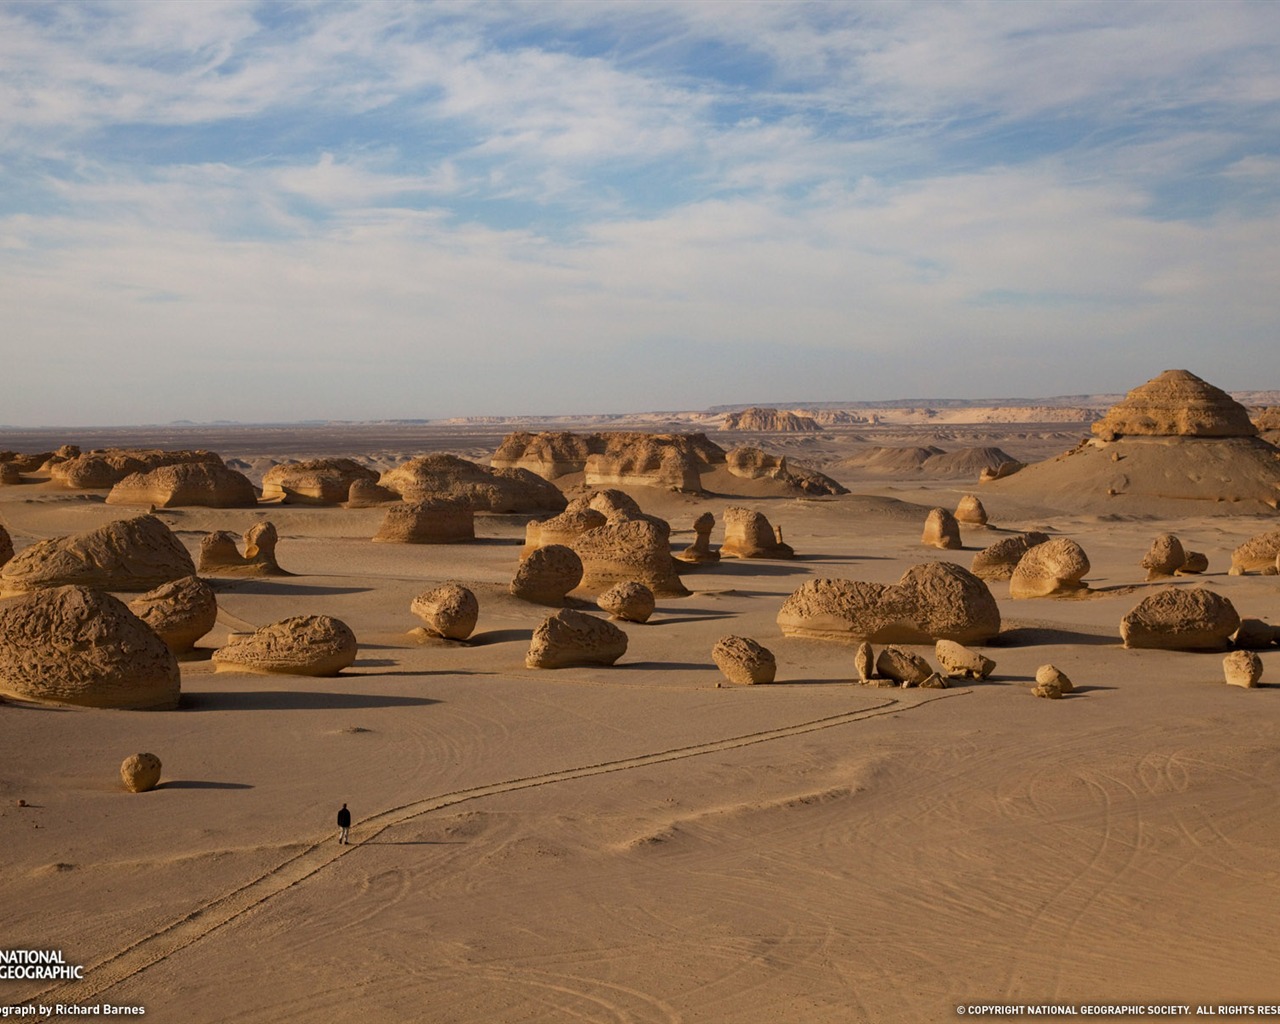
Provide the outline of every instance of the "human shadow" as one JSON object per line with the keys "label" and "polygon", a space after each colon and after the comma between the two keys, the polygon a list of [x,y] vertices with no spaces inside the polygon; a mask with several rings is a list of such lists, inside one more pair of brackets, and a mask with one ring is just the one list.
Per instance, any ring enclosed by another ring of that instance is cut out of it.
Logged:
{"label": "human shadow", "polygon": [[[263,690],[238,692],[218,691],[196,691],[183,693],[179,706],[185,710],[205,711],[318,710],[341,710],[392,707],[423,706],[439,703],[441,701],[422,697],[409,697],[375,694],[333,693],[299,690]],[[422,673],[403,673],[409,675],[419,675]]]}

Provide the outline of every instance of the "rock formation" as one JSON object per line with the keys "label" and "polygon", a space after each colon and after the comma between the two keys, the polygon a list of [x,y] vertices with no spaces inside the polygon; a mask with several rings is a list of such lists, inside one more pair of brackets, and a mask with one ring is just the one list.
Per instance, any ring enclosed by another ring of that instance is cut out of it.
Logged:
{"label": "rock formation", "polygon": [[195,574],[196,569],[186,549],[163,522],[149,514],[117,521],[80,534],[37,542],[16,555],[0,571],[0,584],[5,592],[28,591],[43,587],[57,587],[72,584],[110,591],[145,592],[172,580]]}
{"label": "rock formation", "polygon": [[586,591],[597,593],[621,582],[635,581],[643,584],[658,596],[686,596],[689,592],[682,584],[675,568],[675,562],[670,553],[667,529],[648,518],[615,521],[581,534],[570,546],[581,560],[583,571],[580,586]]}
{"label": "rock formation", "polygon": [[959,549],[963,546],[958,522],[951,512],[941,507],[934,507],[927,515],[921,539],[923,545],[944,549]]}
{"label": "rock formation", "polygon": [[134,449],[105,449],[96,450],[54,463],[51,470],[51,479],[71,489],[110,489],[130,474],[143,473],[161,466],[189,463],[223,465],[222,459],[215,453],[202,450],[188,450],[170,451]]}
{"label": "rock formation", "polygon": [[155,788],[161,778],[162,766],[160,759],[152,753],[137,753],[124,759],[119,770],[122,783],[128,792],[137,793],[149,791]]}
{"label": "rock formation", "polygon": [[115,597],[97,590],[74,585],[40,589],[4,606],[0,612],[0,695],[40,703],[126,709],[165,709],[177,707],[180,694],[180,674],[176,658],[156,633]]}
{"label": "rock formation", "polygon": [[510,592],[517,598],[534,603],[554,606],[562,604],[567,594],[578,586],[583,577],[583,562],[574,550],[564,545],[551,545],[537,549],[521,561],[510,586]]}
{"label": "rock formation", "polygon": [[538,548],[550,545],[570,545],[589,530],[597,529],[607,524],[609,520],[606,514],[593,508],[573,502],[565,511],[554,517],[541,521],[531,521],[526,524],[525,544],[521,554],[522,559]]}
{"label": "rock formation", "polygon": [[291,575],[278,566],[275,553],[278,537],[275,525],[265,520],[249,528],[243,535],[244,553],[240,553],[235,535],[227,531],[217,531],[203,537],[199,553],[199,572],[214,576],[270,576]]}
{"label": "rock formation", "polygon": [[1262,662],[1258,655],[1250,651],[1238,650],[1225,655],[1223,665],[1224,675],[1226,684],[1248,688],[1256,687],[1261,677],[1263,668]]}
{"label": "rock formation", "polygon": [[587,486],[654,486],[669,490],[701,492],[700,473],[704,468],[724,462],[725,451],[701,434],[654,434],[634,432],[614,432],[583,434],[552,432],[537,434],[518,432],[507,436],[489,461],[494,467],[527,469],[548,480],[575,473],[583,473]]}
{"label": "rock formation", "polygon": [[264,673],[312,676],[335,676],[353,664],[358,652],[358,643],[352,630],[342,621],[328,616],[296,616],[262,627],[253,633],[233,636],[228,644],[214,653],[213,660],[218,669]]}
{"label": "rock formation", "polygon": [[713,647],[712,658],[727,681],[738,685],[766,684],[774,681],[777,669],[775,655],[752,638],[730,635],[721,638]]}
{"label": "rock formation", "polygon": [[725,414],[721,429],[725,431],[807,433],[819,432],[823,429],[813,418],[788,411],[780,411],[775,408],[751,407],[740,411]]}
{"label": "rock formation", "polygon": [[146,471],[129,474],[114,485],[106,499],[108,504],[136,505],[163,508],[196,506],[219,508],[240,508],[257,506],[257,495],[252,483],[243,474],[217,463],[189,462],[159,466]]}
{"label": "rock formation", "polygon": [[1000,615],[997,603],[984,582],[963,568],[950,563],[936,562],[910,567],[896,586],[851,580],[815,579],[802,584],[784,603],[776,619],[785,636],[906,644],[933,643],[944,638],[964,644],[985,642],[1000,633]]}
{"label": "rock formation", "polygon": [[776,481],[793,491],[818,496],[847,494],[849,490],[830,477],[815,470],[790,463],[784,456],[774,456],[753,447],[740,447],[729,451],[726,455],[726,466],[731,475],[750,480],[766,479]]}
{"label": "rock formation", "polygon": [[957,506],[954,516],[958,523],[982,527],[987,526],[988,518],[985,508],[978,497],[972,494],[966,494],[961,499]]}
{"label": "rock formation", "polygon": [[1010,596],[1016,599],[1074,596],[1087,589],[1082,578],[1091,570],[1089,561],[1080,545],[1067,538],[1056,538],[1031,547],[1019,561],[1010,579]]}
{"label": "rock formation", "polygon": [[426,632],[443,638],[462,641],[470,636],[478,620],[479,604],[475,594],[469,589],[457,583],[445,583],[420,594],[411,601],[410,611],[424,621]]}
{"label": "rock formation", "polygon": [[348,508],[360,508],[373,507],[402,501],[399,494],[373,481],[358,478],[351,482],[345,503]]}
{"label": "rock formation", "polygon": [[566,508],[566,499],[557,487],[533,473],[523,469],[500,469],[482,466],[449,454],[436,453],[417,457],[381,475],[380,485],[399,494],[407,503],[441,499],[459,499],[467,501],[475,511],[502,513],[558,512]]}
{"label": "rock formation", "polygon": [[938,640],[935,646],[935,656],[945,675],[950,678],[986,679],[996,667],[994,661],[951,640]]}
{"label": "rock formation", "polygon": [[864,641],[859,644],[855,652],[854,661],[854,667],[860,682],[865,684],[872,680],[875,674],[875,655],[871,644]]}
{"label": "rock formation", "polygon": [[1146,383],[1130,391],[1124,400],[1111,408],[1105,417],[1092,425],[1092,432],[1100,438],[1109,441],[1125,436],[1248,437],[1257,433],[1246,409],[1226,393],[1185,370],[1167,370]]}
{"label": "rock formation", "polygon": [[773,559],[789,559],[794,557],[794,550],[781,539],[780,530],[776,530],[762,513],[736,506],[725,509],[724,515],[725,539],[720,549],[721,557]]}
{"label": "rock formation", "polygon": [[3,525],[0,525],[0,569],[13,558],[15,553],[13,546],[11,537]]}
{"label": "rock formation", "polygon": [[971,571],[982,579],[990,581],[1009,580],[1012,576],[1015,568],[1030,548],[1046,542],[1049,538],[1047,534],[1033,531],[1016,536],[1006,537],[996,542],[974,556]]}
{"label": "rock formation", "polygon": [[1158,536],[1153,542],[1151,547],[1141,561],[1141,567],[1147,570],[1147,581],[1175,575],[1187,561],[1187,556],[1180,541],[1175,535],[1166,533]]}
{"label": "rock formation", "polygon": [[642,583],[631,581],[616,583],[597,598],[597,606],[615,619],[643,624],[648,621],[656,607],[654,592]]}
{"label": "rock formation", "polygon": [[557,668],[574,666],[613,665],[627,650],[628,638],[625,632],[607,621],[578,611],[563,609],[547,617],[534,631],[526,660],[526,668]]}
{"label": "rock formation", "polygon": [[1231,569],[1233,573],[1252,572],[1263,572],[1269,567],[1275,566],[1280,555],[1280,527],[1255,536],[1235,549],[1232,554]]}
{"label": "rock formation", "polygon": [[1056,688],[1060,696],[1074,691],[1074,685],[1066,674],[1052,664],[1044,664],[1037,669],[1035,679],[1038,687],[1047,687]]}
{"label": "rock formation", "polygon": [[715,523],[715,517],[709,512],[705,512],[698,516],[693,525],[695,536],[694,542],[674,556],[682,561],[698,564],[719,562],[720,557],[719,551],[711,549],[710,540],[710,535]]}
{"label": "rock formation", "polygon": [[129,609],[152,629],[173,653],[178,654],[188,651],[215,626],[218,612],[216,597],[212,587],[195,575],[168,582],[129,603]]}
{"label": "rock formation", "polygon": [[0,462],[0,485],[18,485],[23,483],[21,474],[16,464],[11,461]]}
{"label": "rock formation", "polygon": [[272,467],[263,477],[262,496],[263,501],[278,500],[285,504],[336,505],[349,501],[352,485],[358,481],[376,485],[379,477],[377,472],[348,458],[324,458],[286,463]]}
{"label": "rock formation", "polygon": [[475,539],[474,511],[466,498],[436,498],[389,506],[379,530],[373,538],[376,542],[422,544],[446,544],[467,542]]}
{"label": "rock formation", "polygon": [[1227,647],[1229,638],[1239,627],[1240,619],[1233,605],[1227,598],[1200,586],[1190,587],[1168,587],[1148,596],[1123,617],[1119,628],[1124,647],[1183,650],[1220,649]]}
{"label": "rock formation", "polygon": [[892,680],[904,686],[918,686],[930,677],[933,673],[931,666],[923,657],[901,646],[890,644],[882,649],[876,661],[876,672],[880,677]]}

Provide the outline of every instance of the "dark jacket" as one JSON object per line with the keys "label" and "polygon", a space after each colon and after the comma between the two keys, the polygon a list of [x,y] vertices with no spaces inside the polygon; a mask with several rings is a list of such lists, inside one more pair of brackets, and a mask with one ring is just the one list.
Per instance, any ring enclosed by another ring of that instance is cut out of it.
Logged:
{"label": "dark jacket", "polygon": [[351,823],[351,815],[349,810],[344,806],[337,814],[337,825],[344,828],[349,827]]}

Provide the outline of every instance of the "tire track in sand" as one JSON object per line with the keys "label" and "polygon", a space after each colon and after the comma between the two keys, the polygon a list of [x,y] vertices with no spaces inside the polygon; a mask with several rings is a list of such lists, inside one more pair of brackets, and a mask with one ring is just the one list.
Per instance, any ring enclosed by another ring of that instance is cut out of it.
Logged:
{"label": "tire track in sand", "polygon": [[[50,987],[24,1000],[22,1005],[91,1003],[111,989],[264,904],[268,900],[310,879],[337,859],[360,845],[340,847],[328,835],[235,890],[213,899],[115,953],[85,966],[85,980]],[[905,703],[899,698],[888,698],[869,707],[764,731],[468,788],[428,797],[385,810],[356,823],[367,843],[391,828],[431,812],[485,797],[721,752],[810,733],[915,708],[971,692],[964,688]],[[50,1020],[49,1014],[23,1019]]]}

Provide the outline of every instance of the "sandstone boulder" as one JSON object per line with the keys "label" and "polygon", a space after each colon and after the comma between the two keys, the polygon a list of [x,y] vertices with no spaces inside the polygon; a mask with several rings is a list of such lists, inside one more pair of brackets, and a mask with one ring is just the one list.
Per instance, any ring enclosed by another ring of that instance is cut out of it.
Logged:
{"label": "sandstone boulder", "polygon": [[874,651],[870,643],[864,641],[859,644],[855,652],[854,661],[854,667],[860,682],[864,684],[872,680],[875,674],[875,658]]}
{"label": "sandstone boulder", "polygon": [[624,491],[612,488],[605,488],[596,490],[571,502],[565,511],[575,511],[592,510],[603,514],[608,522],[644,518],[644,514],[636,501]]}
{"label": "sandstone boulder", "polygon": [[715,523],[715,517],[707,511],[698,516],[693,525],[695,536],[694,542],[674,556],[682,561],[698,564],[718,562],[720,558],[720,552],[711,548],[710,535]]}
{"label": "sandstone boulder", "polygon": [[996,667],[995,662],[979,653],[951,640],[938,640],[935,646],[935,657],[943,670],[943,674],[950,678],[986,679]]}
{"label": "sandstone boulder", "polygon": [[1186,551],[1184,564],[1176,571],[1175,575],[1197,575],[1206,572],[1208,568],[1208,558],[1204,553],[1192,551]]}
{"label": "sandstone boulder", "polygon": [[1031,694],[1036,697],[1051,699],[1061,699],[1064,695],[1061,685],[1056,681],[1051,680],[1046,682],[1036,684],[1031,690]]}
{"label": "sandstone boulder", "polygon": [[1158,536],[1142,560],[1141,566],[1147,570],[1147,579],[1152,580],[1173,575],[1187,563],[1187,556],[1180,541],[1175,535],[1166,533]]}
{"label": "sandstone boulder", "polygon": [[79,585],[39,589],[0,609],[0,695],[42,703],[118,709],[165,709],[177,707],[180,694],[180,674],[176,658],[156,633],[114,596]]}
{"label": "sandstone boulder", "polygon": [[117,521],[83,533],[38,542],[19,553],[0,569],[0,584],[5,592],[28,591],[39,588],[78,585],[109,591],[144,592],[170,581],[196,574],[195,566],[187,550],[163,522],[149,514]]}
{"label": "sandstone boulder", "polygon": [[618,583],[632,581],[641,583],[658,596],[686,596],[689,592],[682,584],[675,568],[675,562],[670,553],[667,529],[654,523],[650,518],[616,521],[581,534],[570,546],[580,559],[583,567],[582,579],[579,584],[584,590],[597,593]]}
{"label": "sandstone boulder", "polygon": [[1201,586],[1189,587],[1168,587],[1146,597],[1122,619],[1120,627],[1121,638],[1125,647],[1185,650],[1196,649],[1221,649],[1228,646],[1228,639],[1239,627],[1240,619],[1232,603],[1226,598]]}
{"label": "sandstone boulder", "polygon": [[50,479],[72,489],[110,489],[130,474],[143,473],[161,466],[190,463],[223,465],[222,459],[215,453],[202,450],[163,451],[159,450],[113,448],[88,452],[60,461],[51,461]]}
{"label": "sandstone boulder", "polygon": [[713,647],[712,658],[726,680],[737,685],[765,684],[773,682],[776,676],[776,659],[772,652],[751,638],[730,635],[721,638]]}
{"label": "sandstone boulder", "polygon": [[475,539],[474,511],[466,498],[437,498],[389,506],[379,530],[373,538],[377,543],[446,544],[467,542]]}
{"label": "sandstone boulder", "polygon": [[720,549],[721,557],[772,559],[789,559],[794,557],[794,550],[782,541],[780,529],[775,529],[762,513],[740,507],[730,507],[724,512],[725,539]]}
{"label": "sandstone boulder", "polygon": [[927,515],[921,540],[922,544],[942,549],[958,549],[962,547],[959,525],[953,514],[944,508],[934,507]]}
{"label": "sandstone boulder", "polygon": [[1106,416],[1092,425],[1093,433],[1106,441],[1125,436],[1250,437],[1257,433],[1246,409],[1226,393],[1185,370],[1168,370],[1128,393],[1125,399],[1110,409]]}
{"label": "sandstone boulder", "polygon": [[352,481],[349,488],[345,503],[347,508],[364,508],[396,503],[402,501],[400,495],[374,481],[359,478]]}
{"label": "sandstone boulder", "polygon": [[241,473],[217,463],[179,463],[161,466],[142,472],[129,474],[114,485],[106,499],[108,504],[149,506],[155,508],[189,507],[240,508],[257,506],[257,495],[252,483]]}
{"label": "sandstone boulder", "polygon": [[561,605],[567,594],[578,586],[583,577],[583,562],[573,549],[562,545],[550,545],[535,550],[526,559],[522,560],[510,585],[510,591],[515,597],[534,603],[548,605]]}
{"label": "sandstone boulder", "polygon": [[159,782],[161,776],[162,766],[160,759],[152,753],[137,753],[124,759],[120,767],[120,778],[126,790],[133,793],[145,792],[154,789]]}
{"label": "sandstone boulder", "polygon": [[996,600],[983,581],[958,565],[942,562],[911,566],[896,585],[846,580],[818,579],[807,581],[785,601],[776,619],[784,635],[877,643],[921,644],[948,638],[962,644],[983,643],[1000,633],[1000,615]]}
{"label": "sandstone boulder", "polygon": [[1010,579],[1010,596],[1016,599],[1073,596],[1087,589],[1082,578],[1091,570],[1089,561],[1080,545],[1068,538],[1055,538],[1030,548],[1019,561]]}
{"label": "sandstone boulder", "polygon": [[214,653],[213,660],[218,669],[264,673],[312,676],[335,676],[353,664],[358,652],[358,643],[352,630],[342,621],[328,616],[295,616],[263,627],[252,633],[233,637],[228,644]]}
{"label": "sandstone boulder", "polygon": [[656,486],[665,489],[701,491],[700,473],[703,468],[725,462],[725,451],[701,434],[656,434],[636,432],[609,432],[582,434],[555,432],[536,434],[518,432],[507,436],[489,462],[496,468],[525,468],[550,481],[566,474],[582,473],[587,486]]}
{"label": "sandstone boulder", "polygon": [[1276,565],[1280,554],[1280,527],[1255,536],[1234,550],[1232,555],[1231,572],[1261,572]]}
{"label": "sandstone boulder", "polygon": [[1249,688],[1256,687],[1261,677],[1263,668],[1262,662],[1258,655],[1250,651],[1238,650],[1225,655],[1223,667],[1226,684]]}
{"label": "sandstone boulder", "polygon": [[979,498],[972,494],[966,494],[960,499],[953,517],[960,523],[982,527],[987,525],[988,517],[984,506]]}
{"label": "sandstone boulder", "polygon": [[918,686],[932,675],[933,670],[925,658],[899,645],[890,644],[882,649],[876,661],[876,670],[878,675],[884,678],[893,680],[904,686]]}
{"label": "sandstone boulder", "polygon": [[607,621],[578,611],[563,609],[547,617],[534,631],[526,660],[527,668],[557,668],[574,666],[611,665],[627,651],[628,638],[625,632]]}
{"label": "sandstone boulder", "polygon": [[199,553],[199,572],[214,576],[269,576],[290,575],[277,564],[275,551],[279,538],[275,527],[269,520],[251,526],[243,535],[244,554],[240,553],[237,536],[227,531],[217,531],[203,537]]}
{"label": "sandstone boulder", "polygon": [[572,502],[570,507],[555,517],[541,521],[532,521],[526,524],[525,544],[520,557],[525,558],[537,548],[555,544],[568,546],[588,531],[604,526],[609,520],[606,514],[588,506],[576,506]]}
{"label": "sandstone boulder", "polygon": [[479,604],[475,594],[469,589],[457,583],[445,583],[422,593],[413,599],[410,608],[411,612],[423,620],[426,630],[431,634],[451,640],[466,640],[472,633],[478,620]]}
{"label": "sandstone boulder", "polygon": [[198,640],[212,630],[216,622],[218,609],[215,593],[207,583],[194,575],[166,583],[129,603],[129,609],[150,627],[174,654],[179,654],[190,650]]}
{"label": "sandstone boulder", "polygon": [[973,573],[984,580],[993,581],[1007,580],[1011,578],[1017,565],[1024,555],[1034,546],[1045,543],[1049,538],[1047,534],[1036,532],[1030,532],[1016,536],[1006,537],[996,542],[975,555],[971,567]]}
{"label": "sandstone boulder", "polygon": [[280,501],[286,504],[337,505],[350,500],[352,485],[359,481],[376,486],[379,476],[377,472],[351,459],[343,458],[323,458],[280,464],[269,469],[263,477],[262,496],[264,501]]}
{"label": "sandstone boulder", "polygon": [[415,458],[381,475],[380,485],[399,494],[405,501],[413,503],[444,499],[466,501],[475,511],[502,513],[558,512],[566,508],[566,499],[557,487],[525,469],[497,469],[480,465],[449,454],[435,453]]}
{"label": "sandstone boulder", "polygon": [[642,583],[630,581],[616,583],[597,598],[597,605],[615,619],[640,623],[646,623],[655,609],[656,603],[653,591]]}
{"label": "sandstone boulder", "polygon": [[1035,680],[1038,687],[1055,687],[1060,695],[1074,692],[1074,686],[1066,674],[1052,664],[1044,664],[1037,669]]}
{"label": "sandstone boulder", "polygon": [[14,462],[5,461],[0,463],[0,485],[18,485],[23,483],[22,474]]}

